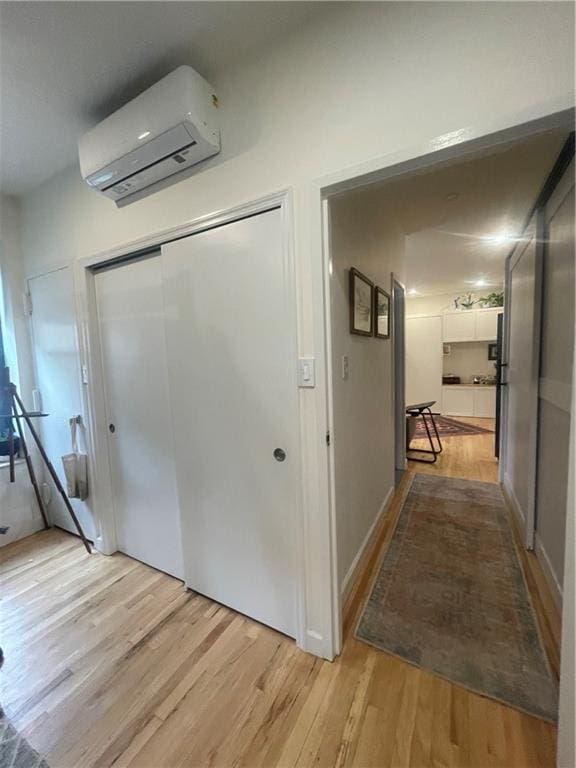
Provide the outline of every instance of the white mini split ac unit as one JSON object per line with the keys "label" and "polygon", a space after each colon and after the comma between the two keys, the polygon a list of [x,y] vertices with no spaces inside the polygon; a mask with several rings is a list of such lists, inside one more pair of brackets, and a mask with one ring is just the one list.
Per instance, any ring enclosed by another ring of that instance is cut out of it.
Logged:
{"label": "white mini split ac unit", "polygon": [[211,86],[189,66],[181,66],[90,130],[79,141],[79,158],[82,177],[87,184],[117,202],[183,169],[196,164],[220,151],[220,135],[217,120],[217,99]]}

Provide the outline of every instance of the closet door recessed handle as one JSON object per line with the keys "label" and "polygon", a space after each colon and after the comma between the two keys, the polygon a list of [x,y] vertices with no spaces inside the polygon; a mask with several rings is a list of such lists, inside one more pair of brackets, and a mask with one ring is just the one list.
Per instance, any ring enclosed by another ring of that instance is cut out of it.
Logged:
{"label": "closet door recessed handle", "polygon": [[114,433],[116,429],[114,424],[112,423],[109,424],[109,429],[110,433]]}

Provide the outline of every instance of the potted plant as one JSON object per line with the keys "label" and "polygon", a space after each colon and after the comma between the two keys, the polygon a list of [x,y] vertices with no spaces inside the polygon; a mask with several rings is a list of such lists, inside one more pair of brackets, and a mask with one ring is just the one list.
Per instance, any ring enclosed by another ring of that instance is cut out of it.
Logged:
{"label": "potted plant", "polygon": [[479,301],[483,308],[490,308],[503,307],[504,303],[504,295],[503,291],[499,292],[492,292],[486,296],[480,298]]}
{"label": "potted plant", "polygon": [[471,310],[478,301],[471,292],[467,293],[457,297],[454,301],[455,309]]}

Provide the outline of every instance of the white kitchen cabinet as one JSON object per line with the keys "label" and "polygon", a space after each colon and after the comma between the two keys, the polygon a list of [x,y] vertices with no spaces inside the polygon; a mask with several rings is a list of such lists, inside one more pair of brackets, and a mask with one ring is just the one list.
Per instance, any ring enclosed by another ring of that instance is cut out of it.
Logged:
{"label": "white kitchen cabinet", "polygon": [[481,386],[473,390],[474,398],[474,416],[478,417],[495,418],[496,408],[496,394],[495,387],[483,387]]}
{"label": "white kitchen cabinet", "polygon": [[485,341],[495,341],[497,336],[497,316],[504,311],[501,307],[492,309],[464,310],[453,312],[448,312],[443,315],[443,341],[447,343],[454,342]]}
{"label": "white kitchen cabinet", "polygon": [[476,317],[475,338],[479,341],[495,341],[497,337],[497,321],[498,315],[502,313],[502,308],[481,310],[475,312]]}
{"label": "white kitchen cabinet", "polygon": [[443,319],[443,342],[453,342],[474,340],[476,319],[475,321],[475,310],[452,312],[444,314]]}
{"label": "white kitchen cabinet", "polygon": [[468,416],[472,417],[474,414],[474,390],[470,387],[460,387],[456,385],[443,386],[442,401],[442,414],[449,416]]}
{"label": "white kitchen cabinet", "polygon": [[495,400],[495,387],[462,385],[445,385],[442,389],[442,414],[448,416],[456,416],[486,418],[494,418],[496,409]]}

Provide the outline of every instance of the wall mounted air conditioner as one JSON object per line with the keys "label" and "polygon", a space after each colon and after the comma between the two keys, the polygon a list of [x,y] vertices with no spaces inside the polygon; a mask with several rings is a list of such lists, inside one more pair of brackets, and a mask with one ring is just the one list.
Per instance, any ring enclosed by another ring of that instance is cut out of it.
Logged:
{"label": "wall mounted air conditioner", "polygon": [[87,184],[117,202],[183,169],[194,165],[220,151],[220,135],[217,120],[217,99],[211,86],[189,66],[181,66],[97,125],[81,138],[78,145],[81,174]]}

